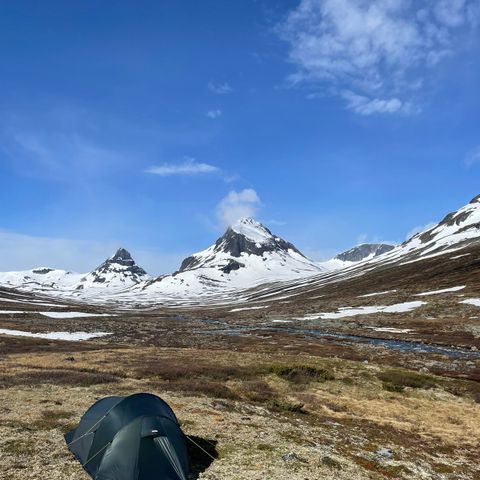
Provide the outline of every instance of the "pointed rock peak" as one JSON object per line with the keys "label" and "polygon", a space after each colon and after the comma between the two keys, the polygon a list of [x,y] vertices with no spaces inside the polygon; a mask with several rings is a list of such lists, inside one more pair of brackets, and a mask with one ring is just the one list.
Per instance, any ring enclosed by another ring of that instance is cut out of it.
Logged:
{"label": "pointed rock peak", "polygon": [[470,202],[470,204],[480,203],[480,195],[477,195],[477,196],[473,198]]}
{"label": "pointed rock peak", "polygon": [[238,234],[242,235],[251,241],[258,243],[263,243],[267,241],[270,241],[273,237],[272,233],[264,226],[261,223],[250,217],[243,217],[228,228]]}
{"label": "pointed rock peak", "polygon": [[95,283],[103,283],[107,284],[120,281],[123,286],[128,282],[137,283],[144,279],[148,275],[145,270],[138,266],[133,259],[130,253],[125,248],[119,248],[114,255],[105,261],[93,271],[84,278]]}
{"label": "pointed rock peak", "polygon": [[128,261],[132,261],[133,263],[133,259],[130,253],[125,249],[121,247],[116,252],[111,258],[110,256],[110,260],[117,263]]}

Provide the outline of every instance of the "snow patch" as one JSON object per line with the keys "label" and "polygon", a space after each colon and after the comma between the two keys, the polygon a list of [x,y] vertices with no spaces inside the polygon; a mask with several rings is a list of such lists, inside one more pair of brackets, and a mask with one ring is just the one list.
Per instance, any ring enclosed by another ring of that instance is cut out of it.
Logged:
{"label": "snow patch", "polygon": [[409,333],[413,330],[411,329],[400,329],[392,327],[367,327],[373,330],[378,332],[397,333]]}
{"label": "snow patch", "polygon": [[92,338],[107,336],[113,333],[101,332],[94,332],[90,333],[84,332],[59,332],[37,333],[8,329],[0,329],[0,334],[6,335],[39,338],[52,340],[81,341],[88,340]]}
{"label": "snow patch", "polygon": [[427,303],[422,301],[412,301],[386,306],[371,306],[349,307],[340,307],[337,312],[326,312],[306,315],[303,317],[296,318],[296,320],[305,320],[328,319],[335,319],[360,315],[379,313],[402,313],[411,311]]}
{"label": "snow patch", "polygon": [[259,309],[268,308],[268,306],[253,306],[251,307],[247,307],[235,308],[228,311],[231,312],[235,312],[247,310],[254,310]]}
{"label": "snow patch", "polygon": [[460,303],[467,304],[475,306],[480,307],[480,298],[470,298],[472,299],[468,299],[460,301]]}
{"label": "snow patch", "polygon": [[65,318],[75,318],[92,317],[96,317],[113,316],[115,315],[107,314],[90,313],[78,312],[37,312],[44,316],[46,316],[52,318],[56,318],[60,319]]}
{"label": "snow patch", "polygon": [[422,293],[415,294],[415,296],[421,296],[434,295],[443,293],[454,292],[459,291],[465,288],[465,285],[461,286],[459,286],[448,288],[431,291],[422,292]]}
{"label": "snow patch", "polygon": [[395,289],[391,290],[379,292],[376,292],[368,294],[358,296],[358,298],[363,298],[375,296],[388,294],[389,293],[393,293],[397,291],[398,290]]}

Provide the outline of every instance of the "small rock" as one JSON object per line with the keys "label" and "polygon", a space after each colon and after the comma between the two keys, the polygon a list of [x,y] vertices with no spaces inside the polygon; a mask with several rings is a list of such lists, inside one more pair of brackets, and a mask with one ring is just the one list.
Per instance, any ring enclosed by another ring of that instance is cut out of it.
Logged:
{"label": "small rock", "polygon": [[375,453],[375,454],[384,458],[392,458],[393,454],[393,451],[387,448],[384,447],[378,448]]}
{"label": "small rock", "polygon": [[337,461],[328,456],[324,456],[323,458],[322,456],[321,463],[324,465],[330,468],[339,469],[341,469],[341,464]]}
{"label": "small rock", "polygon": [[68,357],[66,357],[65,360],[67,361],[71,361],[71,362],[75,361],[75,358],[72,356]]}
{"label": "small rock", "polygon": [[211,403],[212,407],[219,410],[226,410],[231,408],[230,404],[227,402],[220,400],[216,400]]}
{"label": "small rock", "polygon": [[421,367],[420,370],[421,373],[428,373],[430,372],[428,368],[424,366],[425,367]]}
{"label": "small rock", "polygon": [[308,463],[307,460],[301,457],[295,453],[291,452],[287,453],[282,456],[282,460],[289,463],[295,462]]}

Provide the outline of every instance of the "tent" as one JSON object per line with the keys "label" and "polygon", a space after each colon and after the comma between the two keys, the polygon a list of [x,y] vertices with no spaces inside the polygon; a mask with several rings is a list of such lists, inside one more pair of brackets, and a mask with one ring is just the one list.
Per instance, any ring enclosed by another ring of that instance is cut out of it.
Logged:
{"label": "tent", "polygon": [[91,406],[81,419],[77,428],[65,434],[65,440],[70,450],[80,462],[88,474],[95,480],[187,480],[189,468],[185,438],[174,412],[165,401],[152,394],[140,393],[125,397],[115,396],[103,398]]}

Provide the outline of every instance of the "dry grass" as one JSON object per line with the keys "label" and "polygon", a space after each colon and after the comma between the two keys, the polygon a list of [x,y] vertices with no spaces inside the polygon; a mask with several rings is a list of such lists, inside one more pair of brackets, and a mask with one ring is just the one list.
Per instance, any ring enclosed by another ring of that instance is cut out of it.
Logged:
{"label": "dry grass", "polygon": [[[200,478],[233,480],[246,479],[287,478],[294,480],[309,478],[367,479],[398,478],[436,478],[440,475],[453,475],[461,469],[466,479],[480,473],[475,459],[480,441],[479,406],[471,396],[478,384],[462,379],[450,379],[350,361],[303,356],[271,355],[216,350],[137,348],[75,352],[74,361],[66,359],[65,353],[41,353],[34,355],[9,355],[0,364],[0,378],[4,378],[0,410],[0,477],[15,480],[22,478],[40,478],[47,465],[53,479],[85,479],[79,465],[71,459],[63,444],[62,436],[97,398],[107,395],[149,391],[160,395],[172,404],[187,433],[218,442],[219,457]],[[374,451],[383,445],[399,453],[392,461],[376,458]],[[292,451],[308,462],[285,462],[281,456]],[[386,382],[403,386],[403,392],[393,392],[383,389]],[[454,473],[446,472],[453,465]]]}
{"label": "dry grass", "polygon": [[11,375],[0,377],[0,388],[3,388],[22,385],[42,385],[46,384],[63,385],[87,387],[98,384],[117,382],[121,379],[118,376],[99,372],[85,371],[81,371],[73,369],[38,369],[36,370],[29,370]]}

